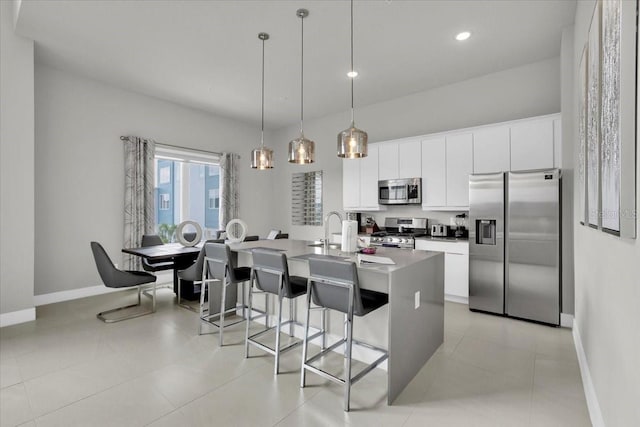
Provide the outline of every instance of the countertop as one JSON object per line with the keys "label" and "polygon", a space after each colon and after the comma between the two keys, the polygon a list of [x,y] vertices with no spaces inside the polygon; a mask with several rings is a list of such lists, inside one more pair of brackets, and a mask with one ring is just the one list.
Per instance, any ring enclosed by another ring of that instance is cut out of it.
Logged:
{"label": "countertop", "polygon": [[463,238],[447,237],[437,237],[427,236],[424,236],[420,237],[416,237],[415,240],[435,241],[439,242],[468,243],[469,241],[468,237]]}
{"label": "countertop", "polygon": [[[252,248],[265,248],[282,250],[286,253],[290,261],[294,261],[295,256],[309,254],[325,255],[323,247],[311,246],[315,242],[289,239],[278,239],[276,240],[262,240],[230,244],[230,248],[234,251],[239,252],[250,253]],[[410,250],[400,250],[393,248],[377,248],[377,253],[373,256],[379,256],[391,258],[395,263],[394,265],[370,264],[359,264],[357,268],[361,269],[371,270],[381,273],[390,273],[431,258],[440,254],[440,252],[432,251]],[[352,261],[356,261],[356,253],[349,253],[343,252],[339,249],[330,249],[328,255],[344,258]]]}

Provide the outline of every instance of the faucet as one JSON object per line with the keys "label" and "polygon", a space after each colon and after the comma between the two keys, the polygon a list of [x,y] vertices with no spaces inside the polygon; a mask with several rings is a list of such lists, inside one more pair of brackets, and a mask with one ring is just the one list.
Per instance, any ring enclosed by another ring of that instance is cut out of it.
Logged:
{"label": "faucet", "polygon": [[329,221],[331,217],[331,216],[336,215],[339,220],[341,224],[342,222],[342,217],[340,213],[336,211],[331,211],[326,214],[326,215],[324,219],[324,250],[325,254],[328,254],[329,246]]}

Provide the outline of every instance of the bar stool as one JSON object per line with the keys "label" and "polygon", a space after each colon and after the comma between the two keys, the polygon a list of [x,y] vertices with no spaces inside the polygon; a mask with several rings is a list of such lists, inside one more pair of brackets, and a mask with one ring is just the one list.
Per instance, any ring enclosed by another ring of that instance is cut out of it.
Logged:
{"label": "bar stool", "polygon": [[[244,284],[249,281],[251,276],[251,267],[235,267],[230,248],[226,245],[222,243],[205,243],[204,247],[205,253],[202,275],[202,284],[200,300],[200,323],[199,334],[202,335],[202,323],[206,322],[218,327],[219,333],[219,344],[223,347],[223,335],[224,327],[231,326],[245,320],[245,312],[246,306],[244,302]],[[234,322],[225,325],[225,314],[230,313],[235,313],[238,304],[229,309],[225,308],[227,289],[230,285],[242,284],[242,304],[243,318]],[[216,314],[210,314],[208,309],[205,309],[205,290],[212,298],[211,285],[214,282],[221,282],[221,295],[220,312]],[[214,323],[217,316],[219,324]]]}
{"label": "bar stool", "polygon": [[[352,262],[348,262],[318,258],[309,258],[309,265],[310,275],[308,279],[307,302],[307,308],[304,335],[301,376],[301,387],[305,387],[305,374],[308,370],[332,381],[344,385],[344,411],[350,411],[350,387],[389,357],[386,350],[353,340],[353,316],[363,316],[388,303],[388,295],[375,291],[360,289],[356,265]],[[345,337],[312,357],[307,358],[309,315],[311,308],[311,299],[318,308],[327,308],[341,312],[345,314]],[[342,344],[345,345],[346,370],[344,378],[337,377],[311,364]],[[351,371],[352,357],[352,346],[354,342],[383,354],[353,377]]]}
{"label": "bar stool", "polygon": [[[245,357],[249,358],[249,344],[253,345],[275,356],[274,375],[279,374],[279,366],[280,354],[297,347],[302,341],[293,342],[281,348],[280,343],[280,333],[283,326],[289,325],[289,336],[293,337],[294,333],[293,329],[294,325],[305,326],[295,321],[294,299],[307,293],[307,278],[289,275],[287,256],[279,251],[260,249],[252,250],[253,264],[248,299],[248,307],[249,317],[246,324]],[[265,294],[265,307],[268,307],[269,294],[278,295],[278,307],[277,322],[275,326],[269,327],[268,316],[266,312],[262,315],[256,317],[265,317],[266,329],[249,336],[249,322],[255,318],[252,317],[253,293]],[[276,333],[275,344],[273,348],[259,342],[257,338],[274,329]],[[290,319],[282,323],[282,307],[284,298],[289,299],[289,307]],[[323,330],[313,335],[310,340],[324,333]],[[254,290],[254,283],[257,290]],[[324,317],[322,322],[324,326]]]}

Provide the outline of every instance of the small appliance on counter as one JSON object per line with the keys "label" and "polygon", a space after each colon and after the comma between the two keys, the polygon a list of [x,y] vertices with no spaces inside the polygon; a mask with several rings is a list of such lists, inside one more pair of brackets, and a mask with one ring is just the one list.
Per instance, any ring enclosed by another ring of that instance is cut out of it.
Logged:
{"label": "small appliance on counter", "polygon": [[432,224],[431,227],[431,236],[434,237],[448,237],[450,233],[449,226],[442,224]]}
{"label": "small appliance on counter", "polygon": [[456,215],[455,219],[456,229],[454,233],[454,237],[457,238],[468,238],[468,230],[465,226],[467,215],[466,213],[463,213]]}
{"label": "small appliance on counter", "polygon": [[385,231],[373,232],[370,243],[373,246],[394,247],[404,249],[415,249],[415,237],[427,236],[428,226],[428,218],[403,218],[391,217],[385,219]]}

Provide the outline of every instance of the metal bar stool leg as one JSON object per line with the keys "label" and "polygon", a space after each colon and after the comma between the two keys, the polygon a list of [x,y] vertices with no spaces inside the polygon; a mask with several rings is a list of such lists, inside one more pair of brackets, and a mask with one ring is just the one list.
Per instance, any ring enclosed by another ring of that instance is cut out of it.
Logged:
{"label": "metal bar stool leg", "polygon": [[253,291],[253,287],[255,279],[255,272],[252,272],[250,282],[248,298],[248,307],[249,315],[246,321],[245,349],[245,358],[249,358],[249,329],[250,323],[252,319],[252,311]]}
{"label": "metal bar stool leg", "polygon": [[294,322],[297,316],[295,316],[294,305],[294,300],[292,297],[289,301],[289,321],[290,319],[289,328],[289,336],[292,337],[294,336]]}
{"label": "metal bar stool leg", "polygon": [[348,312],[345,317],[346,322],[345,327],[345,339],[346,337],[345,348],[346,362],[347,362],[345,379],[344,402],[344,410],[348,412],[350,409],[350,392],[352,380],[352,342],[353,322],[354,300],[354,296],[353,287],[350,287],[349,292],[349,305]]}
{"label": "metal bar stool leg", "polygon": [[222,289],[221,296],[220,315],[219,319],[220,323],[219,328],[219,346],[222,347],[223,345],[223,339],[224,323],[225,311],[226,293],[227,281],[226,277],[221,283]]}
{"label": "metal bar stool leg", "polygon": [[[303,388],[305,387],[305,376],[306,372],[305,365],[307,357],[308,338],[309,328],[310,310],[311,294],[310,285],[311,281],[308,281],[307,293],[306,298],[306,308],[305,321],[303,341],[302,360],[301,379],[300,387]],[[324,313],[323,309],[320,313]],[[322,315],[324,321],[324,314]],[[324,333],[323,335],[323,342],[324,340]]]}
{"label": "metal bar stool leg", "polygon": [[275,361],[274,365],[275,375],[278,375],[279,371],[280,342],[280,336],[282,317],[282,305],[283,299],[282,292],[282,288],[280,288],[280,293],[278,296],[278,316],[276,328],[276,332],[275,355]]}

